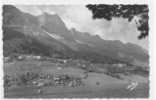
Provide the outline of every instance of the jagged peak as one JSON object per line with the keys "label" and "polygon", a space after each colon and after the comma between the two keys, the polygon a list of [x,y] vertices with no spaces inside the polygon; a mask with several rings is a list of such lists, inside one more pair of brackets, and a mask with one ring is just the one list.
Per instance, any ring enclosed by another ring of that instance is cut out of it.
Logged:
{"label": "jagged peak", "polygon": [[3,9],[17,9],[15,6],[11,5],[3,5]]}
{"label": "jagged peak", "polygon": [[22,12],[20,10],[13,5],[3,5],[3,11],[4,13],[9,12],[14,13],[12,12],[17,13]]}
{"label": "jagged peak", "polygon": [[38,16],[44,16],[49,17],[53,17],[61,19],[59,15],[56,13],[52,14],[45,11],[46,12],[44,12],[40,15]]}

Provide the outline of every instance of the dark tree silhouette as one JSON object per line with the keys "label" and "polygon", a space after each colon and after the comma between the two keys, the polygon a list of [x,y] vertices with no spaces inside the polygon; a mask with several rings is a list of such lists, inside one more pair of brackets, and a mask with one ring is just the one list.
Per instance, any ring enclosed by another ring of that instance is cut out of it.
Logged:
{"label": "dark tree silhouette", "polygon": [[137,19],[139,20],[135,20],[137,25],[137,29],[142,33],[137,37],[140,39],[144,38],[148,36],[149,27],[148,25],[148,21],[149,17],[148,16],[148,12],[149,10],[147,5],[120,5],[122,4],[118,5],[110,5],[100,4],[96,4],[94,5],[90,4],[86,6],[89,10],[91,10],[93,15],[93,19],[99,18],[103,18],[109,20],[110,20],[114,17],[122,17],[128,19],[128,21],[133,21],[131,20],[135,17],[139,18]]}

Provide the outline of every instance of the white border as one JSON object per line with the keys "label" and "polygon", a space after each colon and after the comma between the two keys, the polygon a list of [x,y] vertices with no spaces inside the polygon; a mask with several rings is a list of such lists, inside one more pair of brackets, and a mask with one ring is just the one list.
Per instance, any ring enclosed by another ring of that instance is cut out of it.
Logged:
{"label": "white border", "polygon": [[[156,5],[153,4],[155,4],[155,0],[2,0],[0,3],[1,9],[0,7],[0,12],[2,15],[2,5],[6,4],[21,5],[49,5],[53,4],[57,5],[62,4],[66,5],[73,4],[77,5],[80,4],[90,4],[88,3],[97,4],[103,3],[106,4],[148,4],[150,10],[149,15],[150,16],[149,23],[150,28],[149,35],[149,39],[150,43],[149,47],[150,61],[150,98],[148,99],[153,100],[156,98],[156,95],[154,95],[156,92],[155,83],[156,85],[156,80],[154,76],[156,76],[155,74],[156,74],[155,70],[156,70],[156,51],[155,45],[156,41],[156,33],[155,29],[156,23],[154,22],[156,22],[155,18],[154,18],[156,14],[155,9],[154,9]],[[0,30],[1,34],[0,35],[1,40],[0,43],[0,49],[1,47],[0,54],[1,58],[0,62],[1,66],[0,75],[1,80],[0,84],[1,94],[0,92],[1,99],[4,99],[3,96],[4,95],[3,90],[3,58],[2,49],[3,45],[2,36],[2,30]],[[2,27],[2,16],[0,16],[0,27]],[[117,99],[115,100],[119,100],[121,99]],[[98,100],[96,99],[95,99],[93,100]],[[136,100],[141,100],[139,99],[138,99]],[[14,100],[16,100],[15,98]],[[65,100],[67,100],[66,98]]]}
{"label": "white border", "polygon": [[149,0],[2,0],[2,3],[5,4],[36,4],[34,5],[39,4],[39,5],[46,4],[46,5],[53,4],[83,4],[94,3],[98,4],[96,3],[100,4],[98,3],[113,4],[148,4],[149,2]]}

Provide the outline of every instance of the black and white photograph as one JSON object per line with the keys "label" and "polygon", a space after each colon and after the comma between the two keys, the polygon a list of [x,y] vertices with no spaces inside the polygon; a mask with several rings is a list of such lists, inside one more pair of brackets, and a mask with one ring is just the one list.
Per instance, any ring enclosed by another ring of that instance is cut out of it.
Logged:
{"label": "black and white photograph", "polygon": [[4,4],[2,7],[2,26],[3,56],[3,78],[4,98],[149,98],[150,84],[149,78],[150,74],[149,53],[149,6],[146,4],[104,4],[106,3],[96,4],[89,3],[87,4],[80,4],[76,5],[72,4],[67,5],[60,4],[40,5]]}

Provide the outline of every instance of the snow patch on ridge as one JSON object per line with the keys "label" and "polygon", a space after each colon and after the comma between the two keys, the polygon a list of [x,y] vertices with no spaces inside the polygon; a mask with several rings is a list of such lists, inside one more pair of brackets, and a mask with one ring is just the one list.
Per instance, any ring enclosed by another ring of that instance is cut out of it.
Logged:
{"label": "snow patch on ridge", "polygon": [[58,40],[65,39],[59,35],[58,35],[54,33],[50,33],[46,31],[44,32],[46,33],[51,37]]}

